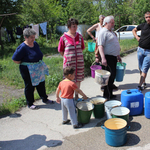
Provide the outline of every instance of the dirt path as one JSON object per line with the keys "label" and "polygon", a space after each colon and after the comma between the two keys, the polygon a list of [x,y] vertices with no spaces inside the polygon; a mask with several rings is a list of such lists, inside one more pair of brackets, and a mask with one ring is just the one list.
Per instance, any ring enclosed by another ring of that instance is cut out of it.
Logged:
{"label": "dirt path", "polygon": [[7,100],[13,98],[11,97],[18,98],[22,95],[24,94],[24,89],[16,89],[12,87],[8,87],[4,85],[0,85],[0,105]]}

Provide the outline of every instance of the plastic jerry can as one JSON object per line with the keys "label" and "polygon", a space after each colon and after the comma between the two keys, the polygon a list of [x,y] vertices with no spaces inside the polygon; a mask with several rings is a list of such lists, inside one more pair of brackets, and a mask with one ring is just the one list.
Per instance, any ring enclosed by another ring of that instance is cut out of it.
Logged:
{"label": "plastic jerry can", "polygon": [[143,96],[142,92],[137,89],[132,89],[128,90],[122,91],[121,95],[121,99],[122,105],[121,106],[127,107],[130,111],[129,115],[138,115],[142,113],[143,111]]}
{"label": "plastic jerry can", "polygon": [[150,92],[146,92],[148,93],[145,93],[145,105],[144,114],[146,118],[150,119]]}

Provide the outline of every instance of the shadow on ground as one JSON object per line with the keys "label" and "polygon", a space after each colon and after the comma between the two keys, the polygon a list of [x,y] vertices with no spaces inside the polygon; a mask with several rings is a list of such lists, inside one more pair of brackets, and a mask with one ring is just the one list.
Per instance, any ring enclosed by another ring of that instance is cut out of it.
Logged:
{"label": "shadow on ground", "polygon": [[44,135],[38,135],[34,134],[36,135],[32,135],[24,139],[15,140],[7,141],[0,141],[0,149],[11,150],[13,146],[14,147],[15,147],[16,150],[18,149],[19,150],[36,150],[43,146],[50,147],[54,147],[58,146],[62,144],[62,141],[60,140],[52,140],[46,141],[46,136]]}

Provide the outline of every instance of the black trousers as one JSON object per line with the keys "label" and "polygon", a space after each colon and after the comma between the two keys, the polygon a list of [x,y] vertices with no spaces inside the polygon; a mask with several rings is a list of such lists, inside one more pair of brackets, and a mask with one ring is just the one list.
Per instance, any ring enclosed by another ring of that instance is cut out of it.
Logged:
{"label": "black trousers", "polygon": [[113,84],[116,76],[116,72],[117,58],[116,56],[109,55],[105,55],[105,57],[107,61],[107,67],[103,66],[102,65],[102,69],[109,71],[111,74],[109,78],[109,80],[108,85],[104,87],[104,91],[103,96],[106,97],[110,98],[113,94],[112,91],[113,93]]}
{"label": "black trousers", "polygon": [[46,95],[45,82],[46,81],[40,82],[40,84],[36,86],[32,86],[31,80],[28,68],[26,67],[28,66],[20,65],[19,67],[21,75],[24,81],[25,86],[25,90],[24,91],[27,103],[27,104],[29,107],[33,105],[34,101],[34,92],[35,88],[36,88],[39,95],[43,101],[44,102],[48,101],[47,100],[47,97],[49,96]]}

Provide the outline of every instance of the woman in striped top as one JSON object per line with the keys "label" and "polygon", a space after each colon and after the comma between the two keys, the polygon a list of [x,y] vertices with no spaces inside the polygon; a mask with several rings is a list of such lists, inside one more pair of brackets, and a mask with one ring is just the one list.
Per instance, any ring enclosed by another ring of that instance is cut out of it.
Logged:
{"label": "woman in striped top", "polygon": [[[63,68],[65,68],[67,66],[71,66],[75,68],[75,77],[74,81],[78,87],[79,89],[80,87],[81,80],[82,82],[84,78],[84,60],[82,51],[83,51],[85,47],[84,42],[82,35],[77,32],[76,33],[78,22],[76,19],[70,18],[67,23],[68,31],[69,32],[64,32],[64,33],[60,38],[58,49],[58,52],[62,55],[64,59],[63,60]],[[79,99],[78,98],[78,93],[75,93],[75,100]]]}

